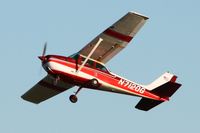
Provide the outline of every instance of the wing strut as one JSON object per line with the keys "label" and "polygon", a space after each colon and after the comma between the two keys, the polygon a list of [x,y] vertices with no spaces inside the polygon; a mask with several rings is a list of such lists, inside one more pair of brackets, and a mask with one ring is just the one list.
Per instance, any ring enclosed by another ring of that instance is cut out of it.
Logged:
{"label": "wing strut", "polygon": [[84,61],[76,72],[78,73],[83,67],[91,56],[99,45],[103,40],[102,38],[99,38],[98,42],[97,42],[93,48]]}

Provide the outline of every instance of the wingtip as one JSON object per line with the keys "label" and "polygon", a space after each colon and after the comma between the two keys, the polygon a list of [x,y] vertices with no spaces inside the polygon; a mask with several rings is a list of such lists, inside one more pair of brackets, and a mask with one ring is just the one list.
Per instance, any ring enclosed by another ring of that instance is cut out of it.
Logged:
{"label": "wingtip", "polygon": [[20,97],[25,101],[28,102],[35,104],[39,104],[41,102],[33,101],[25,97],[25,94]]}
{"label": "wingtip", "polygon": [[146,20],[150,18],[140,13],[133,11],[128,12],[131,14],[135,14],[140,16],[144,18]]}

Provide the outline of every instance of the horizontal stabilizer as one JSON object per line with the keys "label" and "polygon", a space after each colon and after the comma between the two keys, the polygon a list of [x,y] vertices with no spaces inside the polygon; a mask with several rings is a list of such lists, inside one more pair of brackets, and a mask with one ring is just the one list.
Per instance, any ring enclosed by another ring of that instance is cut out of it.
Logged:
{"label": "horizontal stabilizer", "polygon": [[145,98],[142,98],[139,102],[135,107],[135,108],[145,111],[147,111],[156,106],[162,103],[164,101],[159,101]]}
{"label": "horizontal stabilizer", "polygon": [[150,92],[157,95],[161,97],[171,97],[178,89],[181,85],[182,84],[172,82],[168,82],[158,87],[151,91]]}
{"label": "horizontal stabilizer", "polygon": [[[150,92],[162,98],[168,98],[172,96],[178,89],[181,85],[181,84],[173,82],[174,81],[170,81],[156,88],[151,91]],[[156,106],[162,103],[163,102],[165,101],[152,100],[154,99],[152,99],[142,98],[139,102],[135,107],[136,108],[142,110],[147,111]]]}

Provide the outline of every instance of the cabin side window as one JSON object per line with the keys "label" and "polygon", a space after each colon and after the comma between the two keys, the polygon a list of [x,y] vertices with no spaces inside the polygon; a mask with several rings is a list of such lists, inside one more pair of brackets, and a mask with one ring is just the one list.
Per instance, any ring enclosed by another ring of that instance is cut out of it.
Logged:
{"label": "cabin side window", "polygon": [[107,72],[107,71],[106,67],[98,63],[96,63],[96,68],[102,71]]}
{"label": "cabin side window", "polygon": [[[88,60],[85,65],[87,67],[88,67],[99,70],[104,72],[108,72],[108,71],[105,66],[104,66],[96,61],[89,59]],[[71,55],[70,57],[75,60],[79,62],[77,63],[81,65],[83,62],[84,62],[86,58],[82,56],[80,56],[80,55],[76,53],[76,54]]]}

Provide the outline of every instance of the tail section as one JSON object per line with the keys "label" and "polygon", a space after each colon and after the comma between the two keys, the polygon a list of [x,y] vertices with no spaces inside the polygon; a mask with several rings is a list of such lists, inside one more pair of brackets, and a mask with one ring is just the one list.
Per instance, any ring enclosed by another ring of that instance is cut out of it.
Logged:
{"label": "tail section", "polygon": [[[150,91],[150,92],[160,97],[161,98],[167,99],[173,95],[181,85],[182,84],[176,83],[177,76],[174,75],[169,73],[165,73],[157,79],[155,81],[145,87]],[[136,108],[142,110],[147,111],[165,101],[159,101],[151,99],[146,98],[142,98],[138,104],[137,103]]]}
{"label": "tail section", "polygon": [[155,89],[156,88],[157,88],[162,85],[168,82],[175,82],[177,78],[178,77],[174,75],[167,72],[165,73],[158,78],[150,84],[145,87],[149,90],[150,90],[150,91]]}

